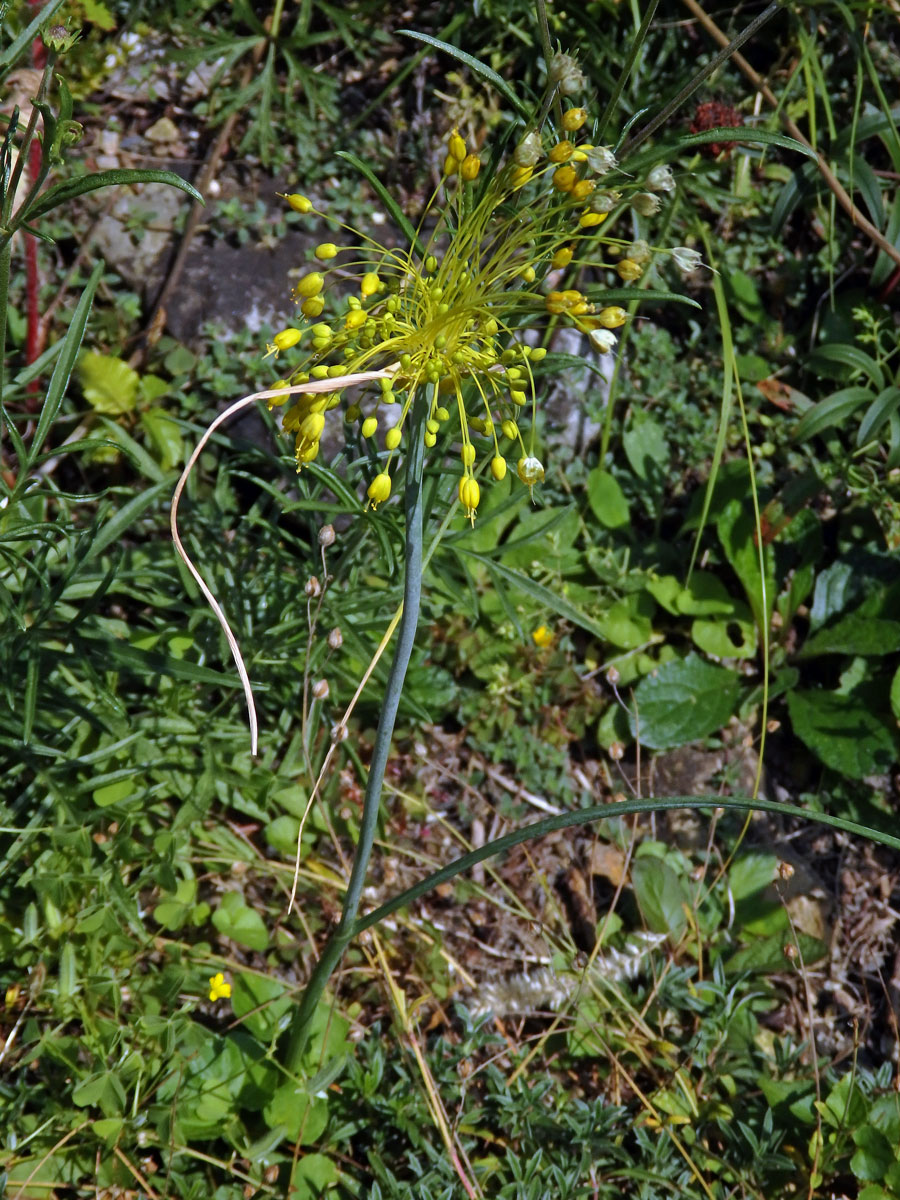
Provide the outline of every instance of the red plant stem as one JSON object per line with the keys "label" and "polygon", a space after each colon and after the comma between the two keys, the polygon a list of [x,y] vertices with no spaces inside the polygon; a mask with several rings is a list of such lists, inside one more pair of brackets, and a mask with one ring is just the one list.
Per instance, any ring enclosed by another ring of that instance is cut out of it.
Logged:
{"label": "red plant stem", "polygon": [[[41,353],[45,336],[40,318],[39,303],[40,284],[37,245],[37,239],[26,233],[24,245],[26,289],[26,328],[25,361],[26,365],[35,361]],[[42,146],[36,138],[29,147],[28,169],[31,178],[36,179],[40,171],[42,154]],[[46,62],[46,49],[41,38],[35,38],[32,44],[31,56],[33,67],[42,70]],[[40,391],[40,380],[34,379],[27,384],[26,391],[29,397],[27,405],[30,412],[39,405],[30,397],[37,397]],[[30,7],[37,7],[43,0],[29,0]]]}

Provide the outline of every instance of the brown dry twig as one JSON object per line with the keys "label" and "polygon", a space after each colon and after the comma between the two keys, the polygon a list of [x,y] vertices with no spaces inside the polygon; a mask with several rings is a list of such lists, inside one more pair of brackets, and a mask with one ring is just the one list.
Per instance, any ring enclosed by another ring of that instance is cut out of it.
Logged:
{"label": "brown dry twig", "polygon": [[[815,154],[820,174],[842,208],[846,211],[854,225],[900,266],[900,251],[859,210],[828,164],[824,156],[812,145],[793,120],[782,111],[778,114],[784,127],[791,137],[800,142]],[[734,62],[771,106],[777,110],[779,106],[778,99],[762,77],[739,52],[735,52],[731,57]],[[721,31],[696,0],[683,0],[684,4],[714,40],[724,47],[729,44],[729,37]]]}

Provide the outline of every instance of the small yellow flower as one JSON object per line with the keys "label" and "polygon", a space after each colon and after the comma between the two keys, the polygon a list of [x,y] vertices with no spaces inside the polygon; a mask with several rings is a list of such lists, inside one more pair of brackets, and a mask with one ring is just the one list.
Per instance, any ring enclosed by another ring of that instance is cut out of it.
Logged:
{"label": "small yellow flower", "polygon": [[380,503],[384,503],[389,498],[391,491],[391,479],[389,475],[382,473],[375,476],[367,489],[367,493],[373,505],[373,507]]}
{"label": "small yellow flower", "polygon": [[284,196],[292,210],[302,214],[306,214],[313,210],[313,204],[309,199],[301,194],[297,193]]}
{"label": "small yellow flower", "polygon": [[468,154],[462,162],[460,169],[460,175],[465,181],[470,182],[476,178],[479,172],[481,165],[479,157],[475,154]]}
{"label": "small yellow flower", "polygon": [[566,139],[554,145],[551,149],[548,156],[551,162],[556,163],[562,163],[566,162],[571,158],[575,148],[570,141]]}
{"label": "small yellow flower", "polygon": [[320,295],[316,295],[305,300],[300,306],[302,314],[307,318],[313,320],[322,314],[325,305],[324,298]]}
{"label": "small yellow flower", "polygon": [[554,634],[547,626],[542,624],[532,634],[532,639],[536,646],[540,648],[545,648],[551,645],[554,640]]}
{"label": "small yellow flower", "polygon": [[551,261],[551,267],[558,269],[563,268],[569,265],[573,257],[573,246],[565,246],[559,248],[554,255]]}
{"label": "small yellow flower", "polygon": [[223,973],[219,972],[209,978],[209,998],[212,1003],[220,999],[229,999],[232,991],[231,984],[226,981]]}
{"label": "small yellow flower", "polygon": [[553,185],[559,192],[572,192],[578,181],[577,171],[569,165],[565,165],[558,168],[554,173],[552,179]]}
{"label": "small yellow flower", "polygon": [[459,480],[459,499],[466,511],[466,515],[469,519],[474,520],[475,512],[480,501],[480,487],[477,481],[472,477],[464,476]]}
{"label": "small yellow flower", "polygon": [[640,278],[643,272],[642,266],[630,258],[624,258],[616,265],[616,271],[620,278],[625,282],[632,282]]}
{"label": "small yellow flower", "polygon": [[273,339],[273,344],[279,351],[288,349],[296,345],[301,339],[302,334],[300,329],[293,328],[288,328],[277,333]]}
{"label": "small yellow flower", "polygon": [[610,306],[601,310],[597,316],[597,322],[606,329],[614,329],[624,325],[628,317],[627,312],[622,308],[618,306]]}
{"label": "small yellow flower", "polygon": [[597,213],[589,211],[579,217],[579,223],[582,228],[593,228],[599,225],[605,220],[608,215],[607,213]]}
{"label": "small yellow flower", "polygon": [[587,113],[585,109],[578,107],[568,109],[563,115],[562,120],[562,127],[567,132],[572,132],[576,131],[582,127],[587,119]]}
{"label": "small yellow flower", "polygon": [[460,164],[459,160],[453,154],[447,154],[444,161],[443,168],[444,175],[449,176],[453,176],[458,172]]}
{"label": "small yellow flower", "polygon": [[459,133],[458,129],[454,129],[448,141],[448,151],[452,156],[461,162],[467,157],[467,150],[465,141]]}
{"label": "small yellow flower", "polygon": [[322,243],[315,248],[315,257],[322,262],[333,258],[338,254],[339,250],[338,246],[333,243]]}
{"label": "small yellow flower", "polygon": [[499,482],[505,478],[507,471],[507,464],[505,459],[501,456],[497,455],[492,458],[490,468],[494,479]]}
{"label": "small yellow flower", "polygon": [[317,295],[321,292],[324,285],[324,278],[322,274],[318,272],[310,272],[302,277],[296,285],[294,290],[297,297],[310,298]]}

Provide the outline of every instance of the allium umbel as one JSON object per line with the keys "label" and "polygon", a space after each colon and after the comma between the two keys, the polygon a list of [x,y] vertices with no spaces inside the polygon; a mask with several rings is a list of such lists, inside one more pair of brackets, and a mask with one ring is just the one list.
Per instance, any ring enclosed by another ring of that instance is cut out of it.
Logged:
{"label": "allium umbel", "polygon": [[[575,326],[604,351],[614,344],[604,332],[624,324],[628,314],[617,305],[604,305],[574,287],[547,290],[547,272],[564,270],[570,278],[586,267],[608,268],[602,250],[615,246],[619,277],[609,279],[615,287],[636,280],[644,272],[640,259],[623,257],[627,245],[598,233],[605,220],[629,201],[621,192],[597,189],[598,178],[619,169],[612,151],[577,139],[591,126],[585,109],[571,108],[563,112],[561,134],[532,128],[519,136],[508,162],[498,164],[486,148],[473,147],[454,129],[446,142],[442,183],[431,198],[408,246],[383,245],[320,210],[312,200],[298,194],[285,197],[293,211],[328,222],[342,236],[319,244],[314,253],[316,268],[303,274],[293,288],[302,319],[274,336],[269,355],[298,357],[275,388],[285,390],[284,399],[269,398],[270,408],[285,404],[282,426],[294,435],[298,471],[317,457],[330,412],[342,403],[346,387],[345,420],[358,423],[362,438],[375,442],[376,469],[366,491],[373,507],[391,498],[394,464],[410,435],[413,397],[422,388],[428,396],[427,421],[418,434],[431,449],[451,431],[459,461],[456,495],[469,518],[473,520],[483,492],[476,477],[486,465],[495,481],[506,477],[508,457],[517,463],[516,474],[530,488],[543,479],[544,468],[534,451],[534,421],[546,349],[532,345],[550,317]],[[557,54],[550,64],[550,80],[566,95],[584,86],[584,78],[573,59]],[[523,412],[531,413],[530,432],[525,439],[520,428]],[[356,278],[356,292],[346,293],[347,280]]]}

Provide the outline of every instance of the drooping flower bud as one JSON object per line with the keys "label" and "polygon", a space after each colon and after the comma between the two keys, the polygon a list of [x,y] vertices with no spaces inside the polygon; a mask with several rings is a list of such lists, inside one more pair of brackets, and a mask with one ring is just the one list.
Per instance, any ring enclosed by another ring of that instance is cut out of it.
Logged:
{"label": "drooping flower bud", "polygon": [[661,207],[661,202],[658,196],[649,192],[640,192],[631,197],[631,205],[638,214],[644,217],[650,217],[658,213]]}
{"label": "drooping flower bud", "polygon": [[535,131],[530,131],[520,140],[513,154],[514,161],[518,167],[532,168],[539,162],[543,155],[543,149],[540,135]]}
{"label": "drooping flower bud", "polygon": [[530,487],[544,480],[544,469],[539,459],[530,455],[517,460],[517,474],[520,481]]}
{"label": "drooping flower bud", "polygon": [[556,85],[561,95],[569,95],[583,91],[586,85],[586,80],[584,75],[575,59],[565,53],[556,53],[551,58],[548,68],[548,78],[551,85]]}
{"label": "drooping flower bud", "polygon": [[672,255],[676,263],[682,271],[689,273],[695,271],[702,265],[702,258],[698,251],[687,247],[675,247],[672,251]]}

